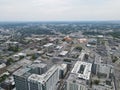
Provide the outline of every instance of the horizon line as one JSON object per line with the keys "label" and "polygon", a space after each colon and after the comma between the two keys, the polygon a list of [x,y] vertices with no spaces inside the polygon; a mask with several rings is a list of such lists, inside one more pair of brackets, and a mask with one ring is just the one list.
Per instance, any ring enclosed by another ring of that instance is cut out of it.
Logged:
{"label": "horizon line", "polygon": [[120,20],[48,20],[42,21],[30,20],[31,21],[27,20],[23,21],[17,20],[19,21],[15,20],[17,21],[11,20],[9,21],[0,21],[0,23],[7,23],[14,22],[18,23],[16,22],[20,23],[24,22],[22,23],[27,22],[120,22]]}

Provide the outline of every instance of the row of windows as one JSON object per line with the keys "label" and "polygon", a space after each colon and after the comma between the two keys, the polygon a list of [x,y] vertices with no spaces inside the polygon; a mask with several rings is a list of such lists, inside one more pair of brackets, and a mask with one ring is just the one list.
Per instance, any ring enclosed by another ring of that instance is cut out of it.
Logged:
{"label": "row of windows", "polygon": [[67,90],[87,90],[85,86],[81,85],[73,84],[74,83],[69,83],[69,88],[68,86],[69,89]]}

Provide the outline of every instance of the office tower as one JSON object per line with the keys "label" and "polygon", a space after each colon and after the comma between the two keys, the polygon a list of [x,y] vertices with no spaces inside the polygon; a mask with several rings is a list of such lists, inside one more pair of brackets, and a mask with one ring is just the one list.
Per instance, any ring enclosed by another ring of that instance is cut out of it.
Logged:
{"label": "office tower", "polygon": [[56,90],[56,85],[59,79],[59,72],[57,66],[54,66],[48,70],[45,74],[40,75],[36,74],[31,74],[33,75],[29,76],[28,81],[29,90]]}
{"label": "office tower", "polygon": [[43,63],[33,63],[32,65],[25,67],[22,68],[18,70],[13,74],[15,82],[16,90],[56,90],[56,85],[59,80],[59,71],[58,66],[55,65],[49,69],[48,68],[48,72],[46,67],[47,65]]}
{"label": "office tower", "polygon": [[13,74],[15,82],[16,90],[28,90],[28,83],[27,85],[28,81],[27,83],[27,78],[32,74],[28,72],[32,69],[30,68],[24,67],[26,68],[22,68],[18,70]]}
{"label": "office tower", "polygon": [[13,74],[15,82],[16,90],[29,90],[28,87],[28,77],[34,73],[35,74],[41,75],[42,74],[46,72],[47,70],[47,64],[41,63],[39,62],[35,62],[33,63],[29,66],[23,67],[18,70],[14,73]]}

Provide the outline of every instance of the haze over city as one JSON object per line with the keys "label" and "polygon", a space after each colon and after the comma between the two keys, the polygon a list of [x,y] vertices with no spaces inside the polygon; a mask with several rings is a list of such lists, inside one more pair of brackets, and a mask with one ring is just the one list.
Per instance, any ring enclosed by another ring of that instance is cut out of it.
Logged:
{"label": "haze over city", "polygon": [[120,0],[0,0],[0,21],[84,21],[105,20],[120,20]]}
{"label": "haze over city", "polygon": [[120,4],[120,0],[0,0],[0,90],[120,90]]}

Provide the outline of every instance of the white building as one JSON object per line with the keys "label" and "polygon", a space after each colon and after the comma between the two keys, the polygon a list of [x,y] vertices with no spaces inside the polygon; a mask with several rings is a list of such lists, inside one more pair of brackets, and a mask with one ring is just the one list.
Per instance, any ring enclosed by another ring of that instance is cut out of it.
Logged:
{"label": "white building", "polygon": [[61,49],[62,51],[63,46],[57,46],[55,49],[60,51]]}
{"label": "white building", "polygon": [[82,51],[78,58],[80,61],[83,61],[84,58],[86,53],[84,53],[86,52],[82,50]]}
{"label": "white building", "polygon": [[92,64],[90,63],[79,61],[77,61],[73,69],[72,69],[71,73],[68,78],[67,81],[67,90],[88,90],[89,86],[89,82],[91,73]]}
{"label": "white building", "polygon": [[26,55],[26,53],[20,53],[13,55],[13,57],[14,60],[19,60],[21,56],[22,57],[25,57]]}
{"label": "white building", "polygon": [[58,66],[59,70],[59,77],[62,78],[64,77],[67,71],[67,64],[62,64]]}
{"label": "white building", "polygon": [[0,69],[5,68],[7,66],[5,65],[7,64],[3,63],[1,64],[0,65]]}
{"label": "white building", "polygon": [[68,53],[68,51],[63,51],[58,55],[63,57],[66,56]]}
{"label": "white building", "polygon": [[54,44],[53,43],[49,43],[47,44],[46,44],[43,46],[45,50],[45,51],[50,52],[54,50]]}

